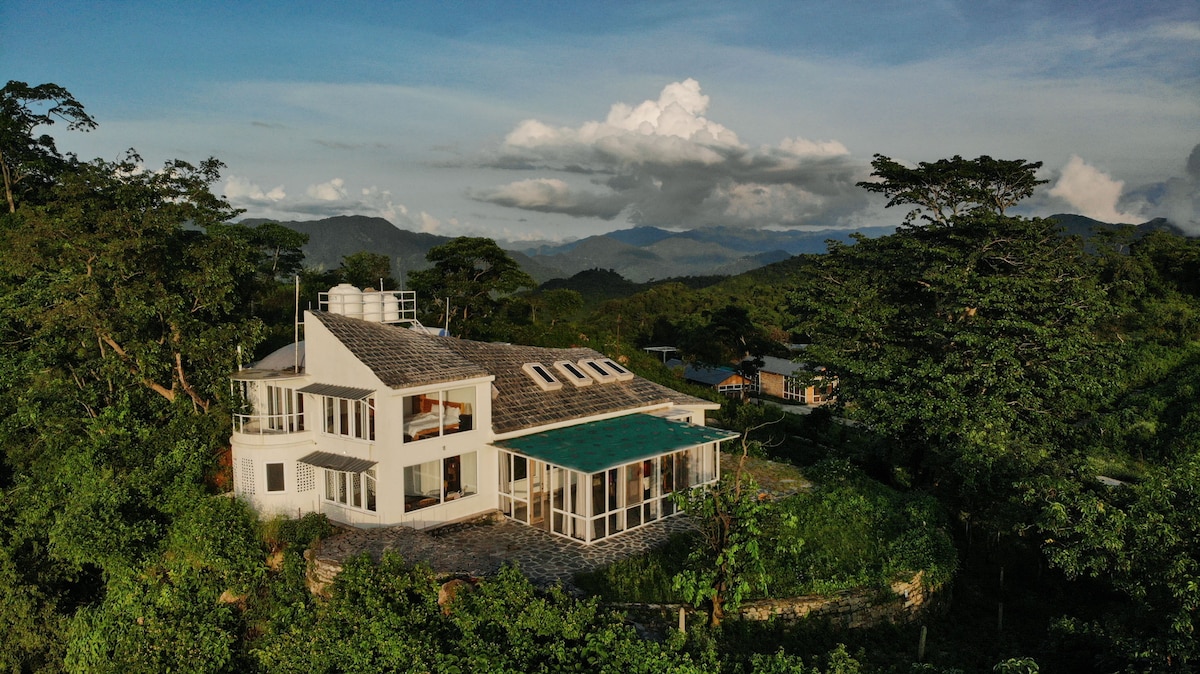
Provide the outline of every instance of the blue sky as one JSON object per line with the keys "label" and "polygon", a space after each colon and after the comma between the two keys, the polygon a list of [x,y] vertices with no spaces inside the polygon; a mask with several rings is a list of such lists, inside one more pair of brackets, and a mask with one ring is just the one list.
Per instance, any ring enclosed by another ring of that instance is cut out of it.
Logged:
{"label": "blue sky", "polygon": [[353,213],[384,216],[399,227],[447,235],[474,234],[513,240],[563,239],[645,224],[676,228],[703,226],[818,228],[895,224],[903,217],[853,185],[867,176],[874,152],[912,163],[957,155],[1041,160],[1048,184],[1024,206],[1028,214],[1077,212],[1108,221],[1140,221],[1162,215],[1200,234],[1200,19],[1200,5],[1192,0],[1136,2],[616,2],[428,3],[406,2],[7,2],[0,4],[3,79],[60,83],[84,103],[101,127],[88,135],[57,130],[60,148],[111,159],[133,146],[152,168],[173,157],[195,162],[213,155],[229,165],[217,190],[251,216],[290,220]]}

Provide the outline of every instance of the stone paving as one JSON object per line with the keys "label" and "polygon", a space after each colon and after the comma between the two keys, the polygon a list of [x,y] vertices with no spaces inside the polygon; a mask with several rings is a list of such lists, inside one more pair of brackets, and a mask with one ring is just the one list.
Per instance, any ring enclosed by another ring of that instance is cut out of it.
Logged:
{"label": "stone paving", "polygon": [[377,559],[386,551],[398,551],[407,562],[424,562],[440,574],[482,576],[492,575],[506,562],[513,563],[538,586],[549,586],[559,582],[568,590],[574,590],[573,577],[578,572],[595,570],[619,560],[664,544],[673,533],[691,529],[693,525],[684,515],[657,521],[599,542],[586,545],[516,522],[497,516],[451,525],[428,531],[419,531],[403,526],[380,529],[348,529],[324,541],[314,555],[317,564],[325,569],[323,581],[331,580],[345,559],[365,552]]}
{"label": "stone paving", "polygon": [[[319,586],[331,582],[346,559],[365,552],[378,560],[385,551],[396,551],[409,563],[425,563],[441,575],[491,576],[505,563],[513,563],[537,585],[548,586],[559,582],[569,591],[574,591],[573,578],[576,573],[594,570],[662,545],[675,533],[694,529],[693,521],[682,515],[659,520],[595,543],[587,545],[510,520],[497,513],[423,532],[403,526],[371,529],[347,528],[326,540],[310,555],[315,563],[313,577]],[[792,467],[749,457],[745,469],[754,475],[760,486],[760,498],[778,499],[808,490],[812,486]],[[739,458],[722,453],[722,470],[728,473]]]}

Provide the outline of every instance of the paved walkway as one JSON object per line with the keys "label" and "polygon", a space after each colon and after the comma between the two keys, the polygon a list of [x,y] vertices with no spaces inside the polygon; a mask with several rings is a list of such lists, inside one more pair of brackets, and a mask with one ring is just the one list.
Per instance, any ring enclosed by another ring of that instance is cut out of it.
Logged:
{"label": "paved walkway", "polygon": [[[576,573],[594,570],[662,545],[675,533],[694,529],[693,521],[681,515],[656,521],[588,546],[503,517],[497,514],[422,532],[405,526],[370,529],[345,529],[321,543],[313,555],[317,564],[316,577],[321,582],[330,582],[347,558],[366,552],[378,560],[386,550],[397,552],[409,563],[425,563],[441,575],[487,576],[495,573],[506,562],[516,564],[524,574],[540,587],[561,583],[570,591],[574,591],[573,578]],[[760,488],[760,498],[779,499],[808,490],[812,485],[793,467],[750,457],[745,468],[755,476]],[[731,471],[737,457],[721,453],[722,472]]]}
{"label": "paved walkway", "polygon": [[558,583],[573,591],[573,578],[576,573],[593,570],[664,544],[673,533],[690,529],[693,525],[685,516],[677,516],[655,522],[590,545],[584,545],[511,520],[490,518],[452,525],[429,531],[419,531],[406,527],[346,530],[324,541],[315,556],[321,566],[339,568],[345,559],[365,552],[377,559],[386,551],[398,551],[407,562],[423,562],[441,574],[483,576],[494,574],[505,562],[515,563],[537,586],[548,586]]}

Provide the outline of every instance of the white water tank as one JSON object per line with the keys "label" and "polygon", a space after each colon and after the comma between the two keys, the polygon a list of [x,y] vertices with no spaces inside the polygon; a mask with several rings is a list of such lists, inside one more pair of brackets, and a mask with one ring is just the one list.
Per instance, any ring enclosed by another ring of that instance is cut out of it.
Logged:
{"label": "white water tank", "polygon": [[364,290],[362,294],[362,318],[367,321],[374,322],[381,322],[383,315],[382,293],[372,288]]}
{"label": "white water tank", "polygon": [[383,322],[388,323],[394,323],[399,321],[400,317],[399,301],[395,292],[383,292]]}
{"label": "white water tank", "polygon": [[362,299],[362,291],[350,284],[343,283],[336,286],[328,291],[328,309],[330,313],[338,314],[361,319],[363,310]]}

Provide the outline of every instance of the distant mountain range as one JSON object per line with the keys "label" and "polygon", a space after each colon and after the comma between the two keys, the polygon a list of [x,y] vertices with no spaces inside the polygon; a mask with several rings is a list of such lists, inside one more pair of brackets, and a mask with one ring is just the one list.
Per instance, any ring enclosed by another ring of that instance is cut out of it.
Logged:
{"label": "distant mountain range", "polygon": [[[593,269],[610,270],[636,283],[668,278],[738,274],[800,254],[824,253],[827,240],[850,242],[852,230],[763,230],[717,227],[678,231],[641,226],[560,244],[523,245],[519,243],[498,242],[539,283]],[[447,237],[400,229],[383,218],[363,216],[335,216],[323,220],[279,222],[286,227],[309,235],[309,243],[303,247],[306,266],[328,269],[339,267],[343,257],[365,250],[388,255],[393,261],[393,275],[398,278],[410,271],[430,267],[424,257],[429,249],[451,240]],[[1108,228],[1113,226],[1080,215],[1052,215],[1069,233],[1089,236],[1096,227]],[[1182,233],[1161,218],[1137,226],[1139,230],[1165,229]],[[869,238],[890,234],[894,228],[878,227],[857,230]],[[242,219],[243,224],[256,225],[268,220],[259,218]]]}
{"label": "distant mountain range", "polygon": [[[678,231],[645,226],[611,232],[567,243],[518,249],[543,266],[559,270],[564,277],[589,269],[612,269],[631,281],[640,282],[656,279],[702,275],[734,275],[800,254],[825,252],[827,240],[850,241],[851,230],[791,230],[783,231],[717,227]],[[882,236],[894,230],[880,227],[861,230],[867,236]]]}

